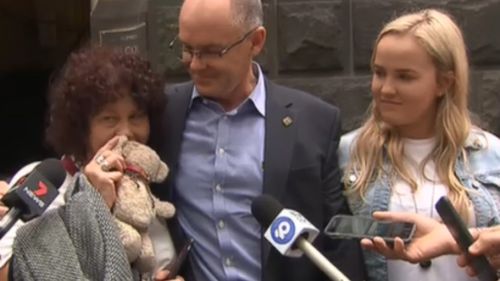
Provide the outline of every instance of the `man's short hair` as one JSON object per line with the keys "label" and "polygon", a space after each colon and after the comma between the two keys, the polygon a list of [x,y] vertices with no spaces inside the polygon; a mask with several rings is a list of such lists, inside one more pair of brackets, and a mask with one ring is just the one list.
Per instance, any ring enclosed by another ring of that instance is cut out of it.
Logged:
{"label": "man's short hair", "polygon": [[234,20],[234,22],[236,25],[245,29],[248,29],[263,25],[263,11],[262,7],[261,0],[231,0],[231,8]]}

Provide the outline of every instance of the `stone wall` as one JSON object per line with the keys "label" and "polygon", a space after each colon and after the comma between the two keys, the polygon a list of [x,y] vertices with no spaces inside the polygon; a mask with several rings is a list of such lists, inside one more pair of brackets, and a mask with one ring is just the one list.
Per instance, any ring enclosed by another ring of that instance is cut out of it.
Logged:
{"label": "stone wall", "polygon": [[[356,127],[362,118],[371,99],[369,90],[370,78],[369,63],[373,42],[382,25],[401,12],[428,7],[445,9],[455,17],[464,32],[472,66],[470,107],[490,130],[500,136],[500,32],[500,0],[386,0],[382,1],[368,0],[264,0],[265,22],[269,35],[265,51],[259,60],[270,78],[285,85],[305,90],[339,107],[343,116],[343,130],[347,131]],[[158,70],[164,73],[170,81],[188,80],[186,73],[167,46],[177,32],[177,16],[181,0],[150,0],[147,19],[148,25],[148,55]]]}

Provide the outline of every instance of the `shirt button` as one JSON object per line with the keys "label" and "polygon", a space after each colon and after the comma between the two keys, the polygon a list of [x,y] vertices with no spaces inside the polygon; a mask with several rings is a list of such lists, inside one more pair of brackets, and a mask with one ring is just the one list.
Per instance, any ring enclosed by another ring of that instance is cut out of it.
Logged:
{"label": "shirt button", "polygon": [[223,220],[220,220],[218,223],[218,227],[221,229],[223,229],[225,226],[225,224]]}
{"label": "shirt button", "polygon": [[233,263],[231,258],[226,258],[225,261],[225,265],[229,267],[232,266]]}
{"label": "shirt button", "polygon": [[222,188],[220,184],[217,184],[215,187],[215,188],[217,192],[221,192],[222,190]]}
{"label": "shirt button", "polygon": [[219,154],[222,155],[226,152],[225,151],[223,148],[219,148]]}

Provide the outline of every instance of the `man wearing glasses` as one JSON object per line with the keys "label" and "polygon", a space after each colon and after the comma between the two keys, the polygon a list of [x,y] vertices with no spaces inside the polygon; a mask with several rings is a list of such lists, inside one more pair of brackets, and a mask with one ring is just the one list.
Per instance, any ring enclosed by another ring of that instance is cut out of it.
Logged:
{"label": "man wearing glasses", "polygon": [[[185,0],[180,11],[178,37],[169,44],[189,71],[192,81],[171,87],[168,92],[169,98],[165,119],[168,125],[166,132],[168,143],[159,149],[171,169],[166,185],[155,190],[157,196],[174,201],[178,216],[171,227],[174,239],[181,248],[183,239],[193,238],[194,242],[188,259],[187,268],[182,274],[188,280],[206,281],[237,280],[249,281],[260,280],[326,280],[325,276],[305,257],[293,259],[282,256],[263,240],[261,227],[250,212],[251,201],[262,194],[269,194],[281,202],[285,207],[297,210],[321,230],[333,215],[347,211],[347,206],[341,190],[336,151],[340,134],[339,110],[306,93],[276,85],[265,77],[259,65],[252,60],[263,50],[266,37],[260,0]],[[314,245],[353,280],[361,280],[363,269],[358,243],[328,240],[321,234]]]}

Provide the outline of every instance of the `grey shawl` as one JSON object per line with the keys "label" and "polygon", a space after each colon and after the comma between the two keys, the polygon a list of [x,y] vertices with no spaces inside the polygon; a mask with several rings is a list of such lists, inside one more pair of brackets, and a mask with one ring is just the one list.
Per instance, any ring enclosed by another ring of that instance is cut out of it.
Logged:
{"label": "grey shawl", "polygon": [[133,274],[120,241],[116,224],[104,201],[94,188],[90,185],[83,175],[75,177],[76,184],[72,184],[69,189],[73,191],[64,206],[49,212],[19,229],[13,247],[13,263],[11,267],[12,273],[15,280],[117,280],[121,281],[138,279],[138,274]]}

